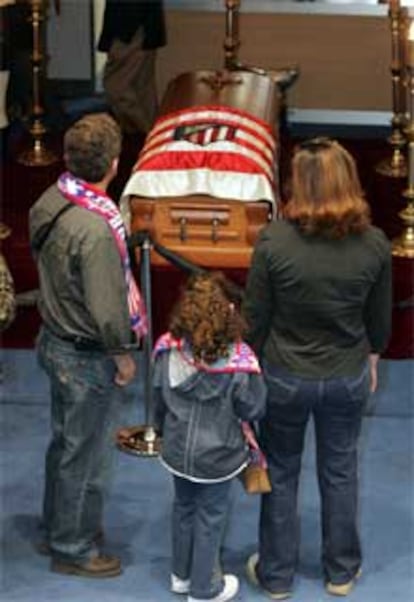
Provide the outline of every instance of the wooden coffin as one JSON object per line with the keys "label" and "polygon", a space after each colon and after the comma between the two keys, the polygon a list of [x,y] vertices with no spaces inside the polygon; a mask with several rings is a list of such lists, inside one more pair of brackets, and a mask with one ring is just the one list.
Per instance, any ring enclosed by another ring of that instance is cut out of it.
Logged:
{"label": "wooden coffin", "polygon": [[[192,195],[188,197],[151,199],[135,197],[131,198],[132,232],[148,230],[153,240],[201,267],[214,268],[244,268],[249,265],[253,245],[261,228],[271,219],[271,211],[268,202],[257,202],[247,203],[232,199],[220,199],[204,196]],[[168,262],[158,253],[152,251],[151,262],[155,265],[164,265]]]}
{"label": "wooden coffin", "polygon": [[[155,241],[200,266],[220,268],[246,268],[249,264],[253,246],[261,228],[275,215],[278,198],[278,182],[277,178],[278,146],[279,93],[277,85],[269,77],[248,72],[197,71],[178,76],[168,87],[161,105],[160,116],[146,140],[130,179],[124,190],[123,202],[128,199],[131,231],[148,230]],[[151,264],[163,266],[168,262],[152,250]]]}

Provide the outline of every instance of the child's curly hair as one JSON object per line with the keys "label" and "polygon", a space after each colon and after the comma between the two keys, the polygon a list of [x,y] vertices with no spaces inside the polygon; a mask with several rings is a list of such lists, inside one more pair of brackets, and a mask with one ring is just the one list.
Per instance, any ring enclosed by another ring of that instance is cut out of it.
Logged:
{"label": "child's curly hair", "polygon": [[189,278],[178,302],[174,308],[170,322],[170,331],[175,338],[183,338],[190,346],[195,360],[210,364],[217,360],[228,356],[230,344],[241,340],[246,329],[246,325],[238,309],[240,301],[240,294],[235,286],[220,272],[213,272],[195,275]]}

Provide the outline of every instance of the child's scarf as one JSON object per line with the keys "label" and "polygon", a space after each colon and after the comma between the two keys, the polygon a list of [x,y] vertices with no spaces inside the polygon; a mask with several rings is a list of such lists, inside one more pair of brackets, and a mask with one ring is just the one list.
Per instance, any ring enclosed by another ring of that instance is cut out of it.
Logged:
{"label": "child's scarf", "polygon": [[131,270],[126,241],[125,229],[121,215],[116,205],[104,192],[67,172],[59,177],[57,184],[59,191],[69,201],[92,212],[101,216],[106,221],[115,240],[122,262],[127,290],[127,298],[131,327],[138,339],[146,334],[148,330],[146,312],[144,302]]}
{"label": "child's scarf", "polygon": [[196,367],[199,371],[218,373],[232,373],[236,372],[261,373],[261,369],[257,357],[247,343],[241,341],[233,344],[230,349],[230,353],[228,357],[222,358],[211,364],[195,362],[190,350],[183,339],[175,339],[169,331],[158,338],[154,347],[154,356],[164,351],[175,349],[181,352],[183,359]]}

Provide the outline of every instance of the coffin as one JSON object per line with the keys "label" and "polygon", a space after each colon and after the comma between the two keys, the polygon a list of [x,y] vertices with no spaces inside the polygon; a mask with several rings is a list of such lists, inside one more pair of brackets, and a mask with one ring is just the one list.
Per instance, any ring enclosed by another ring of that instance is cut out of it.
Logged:
{"label": "coffin", "polygon": [[[205,196],[190,195],[189,197],[161,198],[155,201],[136,197],[131,199],[132,222],[132,231],[148,230],[153,241],[184,257],[188,260],[203,267],[240,268],[249,266],[252,247],[260,230],[272,216],[267,202],[243,203],[235,199],[223,200]],[[154,252],[150,261],[155,265],[162,265],[168,263],[162,256]]]}
{"label": "coffin", "polygon": [[[122,194],[121,209],[131,233],[143,230],[149,231],[153,240],[202,267],[229,268],[248,268],[254,243],[261,228],[276,215],[279,198],[279,180],[278,175],[280,91],[272,77],[251,72],[203,70],[182,74],[170,83],[163,98],[159,116],[147,138]],[[166,260],[153,250],[150,262],[155,266],[166,266]]]}

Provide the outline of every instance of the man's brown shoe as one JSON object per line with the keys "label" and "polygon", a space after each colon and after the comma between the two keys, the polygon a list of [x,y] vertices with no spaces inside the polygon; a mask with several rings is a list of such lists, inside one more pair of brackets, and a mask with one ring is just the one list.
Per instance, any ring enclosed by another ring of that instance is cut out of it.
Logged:
{"label": "man's brown shoe", "polygon": [[83,563],[69,563],[52,559],[51,566],[51,571],[67,575],[71,575],[84,577],[99,578],[114,577],[120,575],[122,571],[120,561],[118,558],[111,556],[98,555],[91,558],[87,561]]}

